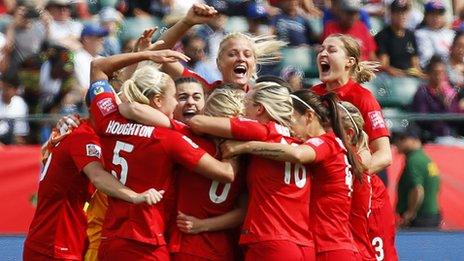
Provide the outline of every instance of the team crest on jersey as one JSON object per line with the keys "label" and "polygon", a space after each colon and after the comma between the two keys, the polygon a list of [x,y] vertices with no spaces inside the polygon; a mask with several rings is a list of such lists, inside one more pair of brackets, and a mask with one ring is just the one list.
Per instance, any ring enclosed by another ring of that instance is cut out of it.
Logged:
{"label": "team crest on jersey", "polygon": [[313,145],[317,147],[323,144],[325,142],[322,139],[318,138],[312,138],[307,141],[307,142],[312,144]]}
{"label": "team crest on jersey", "polygon": [[198,145],[189,138],[188,137],[183,135],[182,138],[190,144],[194,149],[198,149],[199,147]]}
{"label": "team crest on jersey", "polygon": [[372,128],[373,129],[385,128],[386,127],[385,122],[382,115],[381,111],[372,111],[368,113],[368,116],[371,122]]}
{"label": "team crest on jersey", "polygon": [[86,152],[87,156],[92,157],[102,158],[101,157],[101,147],[97,145],[93,144],[87,144],[86,147]]}
{"label": "team crest on jersey", "polygon": [[98,101],[97,104],[97,105],[103,116],[105,116],[117,110],[116,106],[112,99],[108,97]]}

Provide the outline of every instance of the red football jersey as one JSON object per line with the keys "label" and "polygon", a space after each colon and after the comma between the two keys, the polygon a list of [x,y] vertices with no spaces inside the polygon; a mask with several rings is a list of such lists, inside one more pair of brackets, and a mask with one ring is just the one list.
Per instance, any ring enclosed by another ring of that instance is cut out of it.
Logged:
{"label": "red football jersey", "polygon": [[[168,195],[173,187],[173,167],[176,162],[190,169],[194,169],[205,152],[187,137],[173,130],[144,125],[129,121],[122,116],[118,111],[114,96],[107,81],[95,81],[88,90],[88,99],[91,103],[90,111],[96,123],[96,132],[100,137],[104,155],[105,165],[111,173],[117,177],[122,183],[136,192],[142,192],[150,188],[154,188],[158,190],[165,190]],[[109,197],[109,204],[102,233],[102,238],[119,237],[155,245],[162,245],[166,244],[164,236],[166,222],[171,203],[167,198],[152,206],[145,204],[136,205],[119,199]]]}
{"label": "red football jersey", "polygon": [[[240,240],[241,245],[271,240],[287,240],[303,246],[314,246],[309,226],[310,177],[307,168],[300,164],[292,164],[288,162],[275,161],[251,155],[247,169],[247,183],[249,196],[247,214],[242,229]],[[273,122],[262,124],[252,120],[235,118],[230,120],[233,137],[238,140],[255,140],[275,143],[298,144],[297,140],[291,138],[289,129]]]}
{"label": "red football jersey", "polygon": [[46,162],[41,173],[38,194],[38,204],[25,243],[25,247],[53,258],[64,259],[82,259],[85,250],[87,221],[83,208],[86,201],[90,196],[88,190],[89,180],[82,171],[87,164],[97,161],[103,164],[99,139],[89,124],[85,120],[79,127],[50,149],[51,153]]}
{"label": "red football jersey", "polygon": [[310,168],[313,175],[313,186],[311,190],[311,226],[313,233],[317,253],[334,250],[351,250],[357,252],[349,225],[353,179],[345,148],[341,140],[334,135],[333,131],[317,137],[311,138],[303,144],[313,147],[316,153],[316,157]]}
{"label": "red football jersey", "polygon": [[[369,135],[369,142],[381,137],[389,137],[389,132],[383,116],[383,114],[380,105],[370,91],[363,87],[358,83],[350,79],[347,84],[331,91],[336,93],[338,98],[342,101],[346,101],[351,103],[359,109],[365,122],[364,131]],[[318,95],[325,95],[327,91],[324,84],[320,84],[309,89]]]}
{"label": "red football jersey", "polygon": [[[234,182],[223,184],[209,179],[194,173],[190,170],[183,167],[177,172],[177,209],[187,215],[202,219],[218,216],[226,213],[236,208],[238,198],[244,186],[242,184],[243,179],[237,176]],[[188,234],[182,233],[174,223],[169,244],[171,252],[187,254],[204,258],[210,260],[233,260],[234,252],[234,238],[231,231],[224,231],[205,232],[197,234]],[[188,132],[184,127],[181,131],[188,136],[197,144],[211,155],[215,155],[218,159],[218,150],[214,141],[206,138],[200,137]]]}
{"label": "red football jersey", "polygon": [[368,229],[368,218],[371,212],[372,195],[371,178],[367,173],[364,173],[362,182],[357,179],[354,179],[353,184],[352,203],[351,207],[350,220],[350,225],[354,240],[361,256],[363,260],[376,260],[374,250],[372,246],[369,238]]}

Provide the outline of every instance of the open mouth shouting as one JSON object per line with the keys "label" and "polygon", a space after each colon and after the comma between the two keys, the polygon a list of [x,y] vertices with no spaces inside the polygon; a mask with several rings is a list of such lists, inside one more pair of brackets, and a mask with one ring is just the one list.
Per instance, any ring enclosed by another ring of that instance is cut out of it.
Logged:
{"label": "open mouth shouting", "polygon": [[182,114],[184,118],[184,119],[189,120],[194,116],[198,114],[198,110],[194,108],[191,108],[184,110]]}
{"label": "open mouth shouting", "polygon": [[247,71],[247,67],[245,65],[241,64],[240,65],[236,65],[233,70],[234,74],[239,78],[243,78],[246,77]]}
{"label": "open mouth shouting", "polygon": [[330,64],[326,61],[320,61],[320,68],[322,73],[328,73],[330,69]]}

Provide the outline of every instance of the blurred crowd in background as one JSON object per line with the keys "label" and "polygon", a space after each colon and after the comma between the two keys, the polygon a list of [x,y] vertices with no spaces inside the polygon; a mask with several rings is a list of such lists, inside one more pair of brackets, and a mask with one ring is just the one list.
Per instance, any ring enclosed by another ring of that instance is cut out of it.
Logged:
{"label": "blurred crowd in background", "polygon": [[[464,113],[464,1],[456,0],[431,1],[425,0],[206,0],[73,0],[0,0],[0,144],[34,144],[44,142],[48,137],[53,122],[43,121],[43,114],[57,114],[86,113],[83,97],[89,85],[90,62],[95,58],[132,51],[137,40],[145,28],[159,27],[154,40],[183,16],[193,3],[202,2],[213,6],[220,12],[220,16],[209,24],[198,26],[191,30],[176,47],[192,59],[185,65],[211,82],[220,79],[215,60],[220,40],[229,32],[238,31],[254,34],[274,34],[280,39],[289,43],[282,52],[281,62],[259,68],[259,75],[277,75],[289,82],[294,89],[309,88],[318,81],[318,73],[315,61],[319,43],[331,33],[349,34],[358,39],[362,47],[362,60],[378,61],[381,65],[376,79],[364,85],[373,92],[384,109],[385,117],[395,119],[387,121],[392,129],[406,127],[410,121],[396,117],[406,112],[431,113]],[[422,140],[428,142],[461,142],[460,137],[464,135],[464,121],[440,120],[418,122]],[[14,120],[29,115],[40,115],[39,121]],[[120,86],[116,78],[113,82],[116,88]]]}

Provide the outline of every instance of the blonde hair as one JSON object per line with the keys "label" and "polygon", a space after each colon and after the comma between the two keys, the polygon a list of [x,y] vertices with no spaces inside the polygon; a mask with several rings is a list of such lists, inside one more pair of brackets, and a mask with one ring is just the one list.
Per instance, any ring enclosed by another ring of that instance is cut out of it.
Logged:
{"label": "blonde hair", "polygon": [[363,83],[371,81],[375,77],[375,73],[381,65],[377,62],[373,61],[360,61],[361,51],[359,43],[352,37],[348,35],[340,34],[332,34],[326,38],[334,38],[338,39],[342,42],[347,56],[355,58],[355,65],[351,69],[351,76],[359,83]]}
{"label": "blonde hair", "polygon": [[159,71],[155,66],[147,65],[136,70],[130,79],[126,80],[121,87],[121,92],[125,95],[129,102],[136,102],[149,105],[152,98],[156,95],[162,95],[165,93],[165,89],[168,84],[172,80],[168,75],[164,73]]}
{"label": "blonde hair", "polygon": [[245,92],[240,88],[232,84],[225,84],[219,87],[218,87],[212,92],[209,95],[204,108],[204,115],[210,116],[221,117],[235,117],[244,115],[244,106],[243,99],[244,101]]}
{"label": "blonde hair", "polygon": [[352,145],[356,145],[363,140],[363,131],[365,122],[358,108],[349,102],[344,101],[339,103],[341,109],[339,110],[341,115],[342,124],[345,129],[350,129],[350,128],[355,130],[355,135],[351,141]]}
{"label": "blonde hair", "polygon": [[[217,63],[219,63],[219,58],[224,51],[224,47],[227,41],[238,38],[246,40],[250,45],[257,65],[261,65],[270,64],[279,61],[281,56],[279,52],[281,48],[286,46],[288,43],[276,39],[276,36],[272,35],[263,35],[255,36],[239,32],[235,32],[229,34],[224,37],[220,43],[218,52]],[[253,77],[256,77],[256,65],[252,73]]]}
{"label": "blonde hair", "polygon": [[262,105],[271,118],[281,125],[285,126],[290,128],[292,120],[293,110],[293,104],[292,99],[290,96],[289,89],[275,82],[260,82],[255,85],[251,92],[252,99],[254,103]]}

